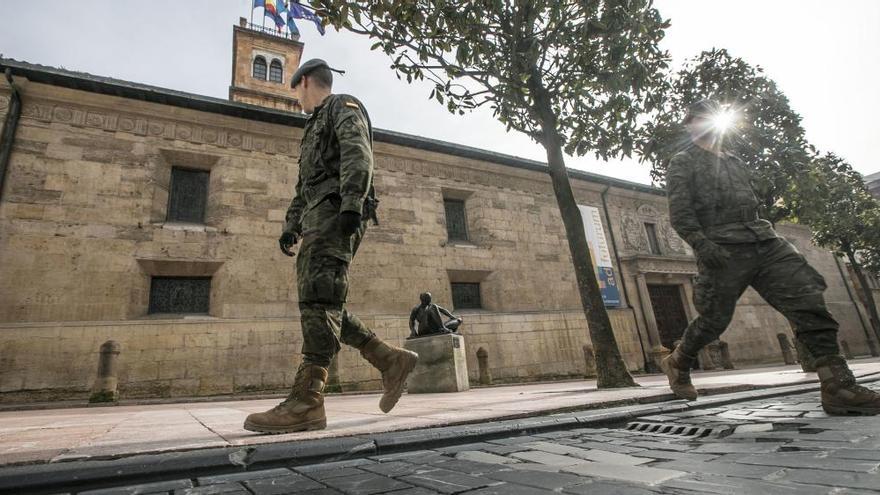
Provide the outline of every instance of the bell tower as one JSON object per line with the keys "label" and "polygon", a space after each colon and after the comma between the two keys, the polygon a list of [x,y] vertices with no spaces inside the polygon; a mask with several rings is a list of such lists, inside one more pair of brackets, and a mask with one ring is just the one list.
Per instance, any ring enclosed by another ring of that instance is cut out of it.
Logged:
{"label": "bell tower", "polygon": [[232,78],[228,97],[232,101],[293,112],[302,112],[301,106],[294,97],[290,84],[291,77],[300,64],[304,44],[298,41],[298,36],[290,36],[286,33],[276,32],[269,28],[248,23],[242,16],[238,26],[233,27],[233,49]]}

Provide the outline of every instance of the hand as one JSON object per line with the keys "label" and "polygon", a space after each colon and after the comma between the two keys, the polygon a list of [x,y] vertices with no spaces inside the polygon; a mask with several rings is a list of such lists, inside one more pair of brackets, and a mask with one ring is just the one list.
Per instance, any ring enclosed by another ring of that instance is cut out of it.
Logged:
{"label": "hand", "polygon": [[291,246],[298,242],[298,237],[297,233],[291,232],[284,232],[279,239],[279,243],[281,251],[287,256],[292,257],[294,256],[294,253],[290,251]]}
{"label": "hand", "polygon": [[714,269],[722,269],[727,267],[730,256],[729,252],[718,244],[708,240],[703,240],[694,246],[698,260],[704,263],[707,268]]}
{"label": "hand", "polygon": [[339,220],[340,230],[344,235],[349,236],[353,235],[361,225],[361,214],[351,211],[342,211],[339,216]]}

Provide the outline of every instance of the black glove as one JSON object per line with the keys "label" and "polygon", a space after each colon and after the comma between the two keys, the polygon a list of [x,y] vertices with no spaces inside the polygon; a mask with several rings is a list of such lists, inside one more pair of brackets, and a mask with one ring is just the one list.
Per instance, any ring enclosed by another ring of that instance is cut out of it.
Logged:
{"label": "black glove", "polygon": [[727,267],[730,256],[729,252],[719,245],[707,239],[702,239],[693,246],[696,252],[697,259],[703,263],[708,269],[722,269]]}
{"label": "black glove", "polygon": [[294,253],[290,251],[291,246],[297,243],[299,237],[297,233],[291,232],[284,232],[279,239],[279,243],[281,251],[287,256],[293,257]]}
{"label": "black glove", "polygon": [[339,222],[340,230],[343,235],[350,236],[354,234],[361,225],[361,214],[351,211],[342,211],[339,216]]}

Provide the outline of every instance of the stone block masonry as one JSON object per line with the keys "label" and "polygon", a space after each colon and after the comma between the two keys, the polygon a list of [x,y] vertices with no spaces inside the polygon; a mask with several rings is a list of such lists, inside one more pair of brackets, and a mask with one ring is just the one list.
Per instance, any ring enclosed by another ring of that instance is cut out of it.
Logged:
{"label": "stone block masonry", "polygon": [[[0,207],[0,400],[8,402],[86,396],[94,378],[100,344],[111,339],[120,343],[119,388],[121,398],[230,394],[287,389],[298,364],[301,343],[293,262],[278,251],[277,238],[295,185],[300,128],[276,123],[276,114],[255,118],[260,109],[225,111],[211,111],[24,80],[24,106]],[[375,185],[381,201],[379,226],[371,226],[352,266],[349,308],[384,338],[400,345],[408,334],[406,319],[420,292],[431,291],[437,302],[453,310],[452,283],[479,283],[480,309],[461,311],[470,380],[479,384],[478,348],[486,350],[493,384],[582,377],[585,371],[583,347],[590,342],[549,177],[531,162],[418,138],[387,135],[375,142]],[[618,251],[611,255],[625,304],[608,310],[623,357],[631,370],[643,369],[658,330],[650,301],[640,300],[638,282],[679,284],[685,309],[689,312],[690,277],[696,269],[690,251],[670,229],[663,193],[649,187],[575,174],[573,188],[579,203],[602,208],[602,192],[608,188],[606,235]],[[775,334],[788,330],[786,322],[753,293],[745,295],[726,340],[736,364],[781,363]],[[856,355],[867,353],[865,335],[831,254],[809,245],[809,231],[801,227],[783,228],[828,280],[829,306],[842,321],[841,333]],[[150,314],[151,280],[155,277],[210,277],[207,314]],[[208,173],[204,221],[198,224],[167,221],[173,168]],[[350,348],[339,355],[339,381],[343,390],[379,390],[380,376]],[[443,198],[464,200],[468,241],[448,241]],[[662,254],[649,254],[643,223],[655,223]],[[0,82],[0,115],[9,90]]]}

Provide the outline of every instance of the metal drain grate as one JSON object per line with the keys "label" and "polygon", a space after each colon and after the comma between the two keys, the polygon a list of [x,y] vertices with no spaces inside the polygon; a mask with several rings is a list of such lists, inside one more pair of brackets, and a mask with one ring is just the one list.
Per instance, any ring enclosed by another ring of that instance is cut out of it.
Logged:
{"label": "metal drain grate", "polygon": [[690,438],[694,439],[707,437],[715,433],[720,433],[717,428],[697,426],[695,425],[668,423],[660,423],[636,421],[627,424],[625,428],[629,432],[655,436],[681,438]]}

